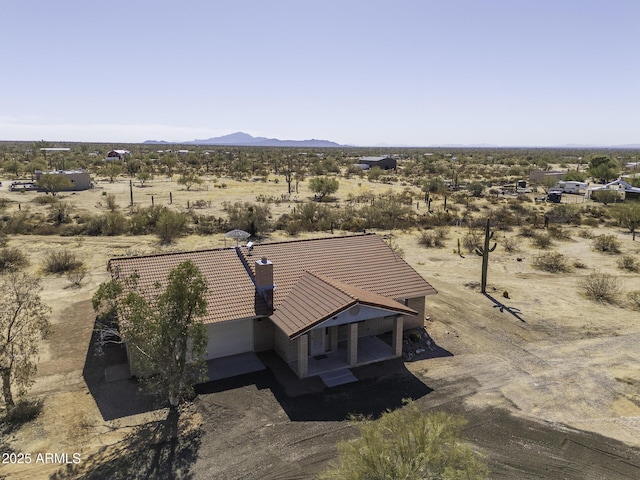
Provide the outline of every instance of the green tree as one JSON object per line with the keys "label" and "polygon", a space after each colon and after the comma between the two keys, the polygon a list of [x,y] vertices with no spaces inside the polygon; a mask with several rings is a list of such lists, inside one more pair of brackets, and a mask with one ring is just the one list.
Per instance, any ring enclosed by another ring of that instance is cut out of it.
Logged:
{"label": "green tree", "polygon": [[440,177],[435,177],[431,179],[426,181],[425,181],[422,188],[424,192],[443,194],[445,193],[447,189],[444,180]]}
{"label": "green tree", "polygon": [[137,179],[140,183],[141,187],[145,187],[145,182],[149,181],[153,179],[153,175],[148,171],[143,170],[143,171],[138,172],[136,176]]}
{"label": "green tree", "polygon": [[632,240],[635,241],[636,230],[640,225],[640,202],[634,201],[630,201],[623,204],[616,205],[613,211],[614,218],[617,218],[621,225],[628,229],[632,236]]}
{"label": "green tree", "polygon": [[488,469],[485,463],[467,446],[461,443],[460,438],[461,431],[466,422],[463,418],[451,416],[443,412],[423,414],[414,402],[409,402],[405,407],[384,413],[379,420],[360,420],[356,422],[360,431],[360,437],[354,441],[345,441],[338,444],[339,458],[339,465],[323,474],[322,479],[357,480],[395,480],[452,479],[478,480],[488,478]]}
{"label": "green tree", "polygon": [[206,365],[204,359],[207,342],[206,329],[200,318],[206,313],[207,303],[205,297],[207,286],[206,280],[193,262],[188,260],[180,264],[169,273],[164,289],[156,284],[156,291],[144,291],[138,284],[136,275],[123,280],[113,280],[101,284],[92,301],[95,311],[110,310],[117,312],[120,336],[132,353],[130,360],[143,380],[143,384],[148,391],[166,398],[172,410],[193,395],[193,385],[205,379]]}
{"label": "green tree", "polygon": [[317,200],[321,201],[327,196],[337,192],[339,187],[339,183],[337,179],[328,177],[313,177],[309,182],[310,190],[317,195]]}
{"label": "green tree", "polygon": [[203,181],[197,174],[193,173],[188,173],[181,175],[177,182],[177,183],[184,186],[188,192],[193,185],[202,185]]}
{"label": "green tree", "polygon": [[47,194],[50,193],[54,196],[59,192],[66,189],[70,189],[72,185],[71,181],[63,175],[59,174],[53,174],[43,173],[40,177],[37,183],[38,187],[45,191]]}
{"label": "green tree", "polygon": [[122,171],[122,167],[120,164],[113,161],[110,161],[106,166],[104,169],[104,173],[109,179],[110,183],[114,183],[114,178],[119,175]]}
{"label": "green tree", "polygon": [[170,243],[176,238],[182,234],[187,223],[187,219],[185,215],[181,213],[165,209],[159,216],[155,226],[156,234],[159,236],[161,243],[166,244]]}
{"label": "green tree", "polygon": [[15,405],[12,393],[12,384],[18,388],[18,394],[23,395],[28,387],[33,384],[33,377],[37,370],[36,360],[39,350],[39,339],[47,336],[50,326],[48,318],[50,310],[42,301],[39,295],[42,289],[39,279],[25,273],[11,272],[5,276],[0,285],[0,376],[2,380],[2,392],[7,410],[11,410]]}
{"label": "green tree", "polygon": [[586,174],[583,173],[575,170],[571,170],[564,174],[562,178],[565,181],[573,181],[584,182],[586,179]]}
{"label": "green tree", "polygon": [[236,202],[233,204],[226,202],[222,204],[229,217],[228,221],[230,229],[238,229],[247,231],[252,236],[258,236],[268,232],[271,228],[271,223],[269,219],[270,215],[270,208],[266,205],[255,204],[250,202]]}
{"label": "green tree", "polygon": [[607,182],[618,178],[620,171],[620,166],[618,162],[606,156],[596,156],[590,159],[588,170],[589,175],[595,179],[599,179],[600,181]]}

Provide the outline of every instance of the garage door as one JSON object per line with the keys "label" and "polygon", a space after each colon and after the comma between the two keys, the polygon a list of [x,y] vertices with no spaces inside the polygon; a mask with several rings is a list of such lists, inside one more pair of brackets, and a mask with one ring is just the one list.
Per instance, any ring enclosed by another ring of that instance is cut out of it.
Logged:
{"label": "garage door", "polygon": [[215,358],[253,351],[253,323],[252,319],[247,319],[208,325],[207,331],[209,336],[206,358]]}

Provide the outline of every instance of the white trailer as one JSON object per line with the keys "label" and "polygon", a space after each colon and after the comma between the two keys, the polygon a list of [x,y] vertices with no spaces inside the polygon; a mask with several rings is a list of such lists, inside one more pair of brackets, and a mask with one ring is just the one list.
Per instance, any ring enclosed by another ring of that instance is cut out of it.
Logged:
{"label": "white trailer", "polygon": [[580,193],[586,191],[588,187],[588,183],[584,182],[572,181],[559,181],[557,187],[560,190],[564,193],[568,193],[575,194]]}

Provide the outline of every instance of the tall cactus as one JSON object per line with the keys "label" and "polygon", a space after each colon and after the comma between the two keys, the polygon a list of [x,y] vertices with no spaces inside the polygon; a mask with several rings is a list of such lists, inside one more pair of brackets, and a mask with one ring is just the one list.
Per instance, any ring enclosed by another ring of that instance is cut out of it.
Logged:
{"label": "tall cactus", "polygon": [[491,248],[489,247],[490,241],[493,238],[494,232],[490,231],[490,220],[488,217],[487,220],[485,230],[485,235],[484,246],[476,248],[475,251],[476,254],[483,257],[482,268],[481,289],[481,293],[486,294],[487,274],[489,257],[489,253],[494,251],[498,245],[494,241],[494,244]]}

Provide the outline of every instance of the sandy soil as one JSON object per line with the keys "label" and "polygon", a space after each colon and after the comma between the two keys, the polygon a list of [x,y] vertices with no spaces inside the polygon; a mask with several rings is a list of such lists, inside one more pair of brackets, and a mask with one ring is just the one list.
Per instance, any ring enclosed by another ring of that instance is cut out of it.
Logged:
{"label": "sandy soil", "polygon": [[[349,412],[378,414],[390,406],[399,405],[403,395],[415,398],[424,409],[443,409],[464,415],[470,422],[464,434],[488,460],[494,478],[640,478],[640,349],[640,312],[631,309],[623,298],[618,304],[597,304],[581,296],[576,282],[595,269],[617,275],[626,291],[640,290],[640,274],[624,273],[616,266],[617,256],[593,252],[590,241],[577,235],[587,227],[573,227],[570,241],[558,242],[552,247],[587,266],[564,274],[546,274],[530,266],[534,256],[540,253],[523,238],[519,253],[509,254],[500,247],[491,255],[488,296],[481,295],[475,285],[479,281],[481,259],[474,254],[459,256],[452,251],[466,230],[452,228],[445,249],[424,249],[417,244],[417,232],[394,232],[394,241],[405,251],[405,259],[440,292],[428,298],[427,329],[437,344],[452,355],[420,360],[378,372],[358,371],[361,382],[325,391],[323,395],[289,396],[272,373],[221,382],[203,389],[194,405],[168,433],[164,410],[153,410],[130,383],[103,381],[108,358],[96,359],[89,353],[94,317],[89,300],[99,283],[107,279],[106,260],[115,255],[219,247],[224,245],[223,235],[181,238],[175,245],[160,248],[155,237],[88,237],[81,239],[44,236],[11,237],[8,244],[29,251],[32,271],[37,271],[46,251],[63,247],[73,249],[90,269],[81,288],[73,288],[64,276],[45,276],[43,298],[52,308],[53,335],[42,343],[38,377],[30,395],[45,399],[43,413],[37,420],[7,434],[0,442],[1,448],[21,452],[81,453],[80,464],[3,465],[0,469],[1,478],[169,478],[312,478],[335,457],[335,441],[355,435],[354,428],[344,421]],[[210,186],[190,193],[161,178],[133,191],[137,202],[162,199],[174,191],[174,208],[186,208],[186,200],[210,199],[213,204],[202,213],[221,215],[220,201],[253,200],[258,193],[277,196],[286,191],[286,183],[225,181],[227,190]],[[100,184],[98,190],[63,196],[80,210],[95,211],[105,192],[116,193],[121,206],[128,204],[129,180]],[[620,239],[624,253],[640,254],[640,245],[620,230],[589,227],[595,233],[611,233]],[[341,196],[369,188],[388,189],[388,185],[341,181]],[[13,201],[8,210],[16,210],[27,194],[10,193],[3,186],[2,193]],[[287,211],[290,205],[271,206],[275,216]],[[270,240],[289,238],[275,233]],[[34,210],[47,208],[30,204]]]}

